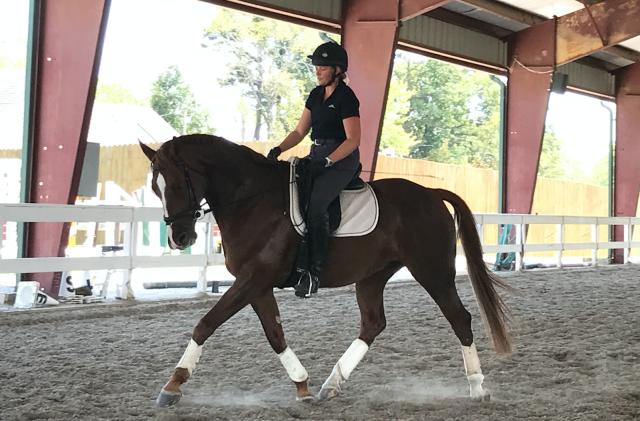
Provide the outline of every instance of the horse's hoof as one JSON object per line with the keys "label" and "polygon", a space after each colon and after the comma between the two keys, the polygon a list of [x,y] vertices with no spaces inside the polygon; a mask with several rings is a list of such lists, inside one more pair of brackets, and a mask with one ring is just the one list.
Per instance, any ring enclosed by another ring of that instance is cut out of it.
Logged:
{"label": "horse's hoof", "polygon": [[296,397],[296,401],[306,403],[314,403],[317,401],[316,397],[312,395],[307,395],[309,396],[300,397]]}
{"label": "horse's hoof", "polygon": [[182,393],[180,392],[168,392],[163,389],[158,396],[156,400],[157,405],[161,407],[166,407],[171,406],[177,403],[181,399]]}
{"label": "horse's hoof", "polygon": [[322,388],[319,393],[317,399],[319,401],[323,401],[328,400],[334,397],[339,395],[339,390],[338,390],[334,388]]}
{"label": "horse's hoof", "polygon": [[474,397],[471,399],[475,402],[489,402],[490,400],[490,394],[489,390],[485,389],[484,389],[483,393],[484,392],[481,396]]}

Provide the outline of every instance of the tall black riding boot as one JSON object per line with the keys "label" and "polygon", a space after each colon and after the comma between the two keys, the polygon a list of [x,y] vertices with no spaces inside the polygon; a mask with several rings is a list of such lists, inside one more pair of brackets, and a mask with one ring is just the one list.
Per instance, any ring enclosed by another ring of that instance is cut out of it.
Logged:
{"label": "tall black riding boot", "polygon": [[328,254],[330,237],[328,214],[324,214],[321,218],[307,221],[307,229],[309,240],[309,273],[302,277],[299,283],[294,287],[296,296],[303,298],[309,298],[318,291],[319,283],[319,277]]}

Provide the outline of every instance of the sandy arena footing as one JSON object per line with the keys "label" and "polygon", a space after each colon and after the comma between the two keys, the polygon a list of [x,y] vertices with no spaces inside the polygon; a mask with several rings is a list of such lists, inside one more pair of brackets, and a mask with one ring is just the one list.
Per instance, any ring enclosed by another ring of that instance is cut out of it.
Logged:
{"label": "sandy arena footing", "polygon": [[[489,347],[467,277],[459,277],[457,284],[462,301],[474,317],[473,326],[486,386],[492,393],[491,403],[475,403],[470,400],[459,343],[449,324],[426,292],[416,282],[391,284],[385,292],[387,326],[344,386],[342,395],[330,401],[315,405],[295,402],[295,388],[266,340],[260,324],[249,306],[221,327],[205,345],[200,363],[189,382],[183,386],[184,397],[175,407],[164,409],[155,406],[156,395],[172,374],[187,345],[193,327],[218,298],[212,297],[200,299],[22,312],[0,313],[0,419],[4,421],[49,419],[58,420],[279,420],[297,419],[316,420],[633,420],[640,419],[640,266],[625,266],[539,271],[504,276],[522,294],[505,297],[515,316],[516,351],[509,357],[497,357]],[[310,389],[316,393],[338,359],[359,333],[359,317],[353,287],[322,291],[313,300],[301,301],[288,291],[276,292],[287,340],[310,374]]]}

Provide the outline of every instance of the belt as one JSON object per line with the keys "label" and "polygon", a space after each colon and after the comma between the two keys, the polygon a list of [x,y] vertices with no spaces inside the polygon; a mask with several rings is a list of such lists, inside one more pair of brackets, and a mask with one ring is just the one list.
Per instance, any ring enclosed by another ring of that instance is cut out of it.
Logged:
{"label": "belt", "polygon": [[330,144],[341,143],[340,141],[334,138],[329,138],[331,139],[314,139],[313,142],[314,145],[317,146],[325,145]]}

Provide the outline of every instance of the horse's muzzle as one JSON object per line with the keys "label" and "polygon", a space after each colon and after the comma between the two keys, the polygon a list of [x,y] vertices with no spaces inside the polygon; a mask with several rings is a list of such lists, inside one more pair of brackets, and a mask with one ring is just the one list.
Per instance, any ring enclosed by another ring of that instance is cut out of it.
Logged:
{"label": "horse's muzzle", "polygon": [[185,231],[181,233],[173,233],[173,241],[177,249],[183,250],[192,245],[196,243],[197,237],[197,233],[194,231]]}

